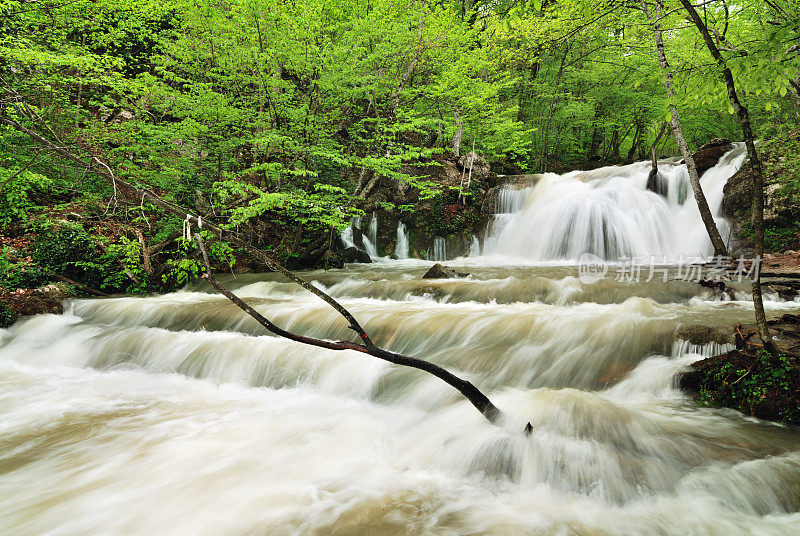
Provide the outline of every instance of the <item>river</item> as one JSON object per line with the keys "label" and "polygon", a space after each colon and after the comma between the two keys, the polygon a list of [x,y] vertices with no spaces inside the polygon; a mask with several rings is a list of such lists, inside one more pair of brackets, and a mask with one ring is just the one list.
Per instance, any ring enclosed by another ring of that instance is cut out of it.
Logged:
{"label": "river", "polygon": [[[737,322],[750,322],[753,314],[745,284],[731,297],[680,279],[675,265],[666,279],[615,280],[621,264],[610,264],[605,279],[583,282],[574,263],[529,259],[550,249],[553,242],[532,243],[526,263],[497,255],[512,252],[520,237],[501,228],[488,243],[494,254],[449,261],[448,265],[471,275],[465,279],[421,280],[431,262],[411,259],[301,274],[341,300],[381,346],[438,363],[479,386],[508,415],[501,427],[490,424],[453,389],[431,376],[351,351],[336,352],[305,346],[272,336],[223,297],[201,285],[167,295],[69,301],[64,315],[42,315],[21,320],[0,335],[0,535],[484,535],[787,535],[800,534],[800,431],[729,411],[698,407],[676,388],[676,375],[693,361],[725,348],[719,345],[694,346],[676,338],[677,329],[690,324],[726,328]],[[276,323],[300,333],[332,339],[352,338],[342,319],[319,299],[271,274],[225,276],[226,284]],[[767,294],[768,316],[800,310],[800,304]],[[520,229],[527,217],[521,208],[502,225]],[[648,251],[615,247],[611,256]],[[658,251],[675,254],[668,236]],[[529,438],[521,432],[528,421],[534,428]],[[530,207],[543,199],[533,188]]]}

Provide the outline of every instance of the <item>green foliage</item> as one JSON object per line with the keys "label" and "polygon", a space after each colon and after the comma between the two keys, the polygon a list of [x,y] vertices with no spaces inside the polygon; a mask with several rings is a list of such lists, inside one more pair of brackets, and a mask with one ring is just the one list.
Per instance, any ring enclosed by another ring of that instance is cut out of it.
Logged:
{"label": "green foliage", "polygon": [[163,282],[168,285],[173,284],[180,286],[185,285],[198,279],[203,271],[201,263],[195,259],[187,258],[169,260],[167,264],[169,269],[162,277]]}
{"label": "green foliage", "polygon": [[0,301],[0,328],[8,327],[14,323],[18,319],[18,314],[12,309],[5,304]]}
{"label": "green foliage", "polygon": [[792,364],[785,354],[773,355],[763,350],[758,350],[754,361],[747,366],[737,361],[728,361],[708,371],[701,381],[698,403],[702,405],[720,407],[731,407],[752,415],[760,406],[767,405],[780,408],[774,411],[778,420],[796,424],[800,423],[800,408],[792,401],[798,388],[796,375]]}
{"label": "green foliage", "polygon": [[88,286],[95,288],[102,282],[102,264],[98,262],[97,248],[91,237],[81,225],[63,223],[46,229],[39,233],[31,246],[32,258],[35,264],[58,274],[78,281]]}
{"label": "green foliage", "polygon": [[[677,2],[666,2],[666,52],[677,74],[674,101],[668,103],[649,28],[639,10],[601,0],[557,0],[521,3],[343,2],[336,0],[231,0],[222,4],[181,0],[92,0],[28,2],[0,2],[0,113],[101,157],[122,178],[147,187],[233,231],[247,233],[285,258],[298,258],[312,236],[344,228],[375,197],[362,200],[365,184],[405,184],[419,191],[419,202],[431,201],[434,216],[425,223],[431,233],[447,236],[478,218],[472,191],[464,193],[467,208],[453,209],[459,201],[424,174],[461,136],[460,152],[474,149],[499,168],[524,172],[646,158],[672,103],[679,108],[689,142],[696,146],[714,136],[741,138],[718,68]],[[102,255],[79,235],[73,252],[57,233],[36,240],[35,250],[53,245],[55,253],[40,253],[42,265],[109,291],[146,292],[150,286],[183,284],[196,275],[195,265],[179,257],[197,252],[174,246],[182,219],[166,215],[142,200],[139,207],[108,202],[114,191],[106,182],[52,155],[39,154],[39,147],[12,129],[0,126],[0,226],[18,233],[71,211],[87,211],[125,225],[89,230],[107,237]],[[745,0],[730,10],[720,3],[704,4],[703,14],[714,29],[726,35],[724,54],[760,133],[786,141],[787,159],[773,173],[786,183],[788,196],[800,191],[800,143],[783,132],[798,128],[794,81],[800,66],[800,53],[794,48],[800,11],[796,2]],[[151,275],[143,272],[141,245],[124,236],[131,225],[146,232],[150,244],[160,244],[157,262],[169,270]],[[417,202],[386,200],[377,200],[381,209],[413,212]],[[211,252],[218,266],[231,266],[234,252],[215,244]],[[795,225],[767,232],[771,244],[787,244]],[[39,274],[26,267],[13,285],[34,284]],[[677,153],[668,135],[656,151],[663,156]],[[122,267],[143,283],[132,283]]]}
{"label": "green foliage", "polygon": [[52,181],[43,175],[26,170],[22,170],[22,165],[5,169],[0,169],[0,184],[4,185],[0,197],[0,227],[6,227],[17,222],[27,222],[28,214],[36,205],[30,198],[32,193],[36,191],[43,191],[52,185]]}
{"label": "green foliage", "polygon": [[[107,245],[101,257],[101,261],[103,268],[103,279],[100,286],[101,290],[113,292],[120,291],[137,294],[145,293],[148,289],[147,282],[148,278],[141,261],[141,247],[138,241],[131,240],[123,235],[118,243],[112,243]],[[125,269],[139,281],[138,283],[132,280],[124,271]],[[124,270],[120,270],[120,265]]]}
{"label": "green foliage", "polygon": [[764,231],[764,241],[766,251],[775,252],[781,252],[792,248],[796,248],[800,241],[800,222],[793,220],[787,220],[783,219],[766,225]]}

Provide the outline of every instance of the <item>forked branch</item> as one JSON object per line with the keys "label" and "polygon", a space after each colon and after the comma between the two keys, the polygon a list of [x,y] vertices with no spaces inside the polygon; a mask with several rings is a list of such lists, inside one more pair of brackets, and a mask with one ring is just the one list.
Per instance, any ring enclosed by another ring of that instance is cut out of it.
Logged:
{"label": "forked branch", "polygon": [[[273,334],[298,342],[331,350],[352,350],[364,353],[392,363],[422,370],[439,378],[456,389],[463,395],[491,422],[497,424],[502,416],[502,412],[479,390],[471,383],[456,376],[445,369],[427,361],[382,349],[374,345],[368,346],[348,341],[332,341],[305,336],[288,331],[276,325],[234,294],[221,283],[213,277],[205,246],[200,235],[196,232],[195,236],[204,260],[206,271],[202,278],[208,282],[219,292],[262,325]],[[529,423],[525,431],[529,435],[532,429]]]}
{"label": "forked branch", "polygon": [[[207,272],[203,276],[213,287],[274,334],[295,341],[332,350],[352,350],[368,354],[394,364],[415,368],[432,374],[458,390],[465,397],[492,423],[499,424],[502,419],[502,412],[478,389],[471,383],[430,362],[393,352],[377,347],[351,313],[329,295],[285,268],[271,256],[210,222],[203,220],[203,228],[223,239],[247,251],[271,269],[282,274],[292,281],[321,298],[347,320],[350,328],[358,334],[362,344],[346,341],[331,341],[299,335],[280,328],[237,297],[213,277],[205,248],[199,233],[195,235],[203,255]],[[184,208],[167,201],[149,189],[138,188],[114,175],[108,166],[92,154],[88,161],[74,154],[61,145],[57,145],[13,119],[0,115],[0,124],[4,124],[24,133],[50,151],[107,180],[121,196],[138,205],[146,200],[168,212],[174,214],[199,227],[198,217],[187,212]],[[529,422],[525,429],[525,435],[531,434],[532,428]]]}

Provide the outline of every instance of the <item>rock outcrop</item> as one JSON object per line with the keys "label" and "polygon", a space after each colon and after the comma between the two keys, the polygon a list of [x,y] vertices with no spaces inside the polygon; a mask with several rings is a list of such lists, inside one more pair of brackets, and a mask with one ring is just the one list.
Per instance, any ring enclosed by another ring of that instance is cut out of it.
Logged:
{"label": "rock outcrop", "polygon": [[716,138],[701,146],[693,155],[699,176],[718,164],[721,157],[726,153],[734,148],[733,144],[729,139],[723,138]]}
{"label": "rock outcrop", "polygon": [[1,297],[3,305],[16,314],[8,316],[14,320],[16,316],[28,316],[45,313],[56,314],[63,313],[62,301],[75,296],[68,286],[62,283],[55,283],[36,289],[20,289],[9,292],[3,293]]}
{"label": "rock outcrop", "polygon": [[342,255],[343,262],[348,263],[371,263],[372,261],[370,256],[366,252],[355,247],[351,246],[343,250]]}
{"label": "rock outcrop", "polygon": [[443,279],[467,277],[471,274],[465,273],[459,273],[439,263],[435,263],[422,277],[424,279]]}

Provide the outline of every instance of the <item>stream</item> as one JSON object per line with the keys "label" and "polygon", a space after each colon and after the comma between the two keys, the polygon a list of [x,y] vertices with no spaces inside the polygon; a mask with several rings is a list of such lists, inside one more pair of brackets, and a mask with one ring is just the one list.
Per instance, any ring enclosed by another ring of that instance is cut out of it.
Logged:
{"label": "stream", "polygon": [[[628,255],[702,253],[708,248],[698,233],[673,228],[689,224],[679,195],[659,201],[652,192],[623,194],[630,184],[600,171],[562,211],[573,219],[571,238],[554,239],[561,221],[548,208],[564,182],[587,181],[574,175],[548,179],[519,194],[483,242],[484,254],[448,261],[448,266],[471,275],[461,279],[420,279],[433,262],[411,259],[300,274],[339,299],[359,320],[376,343],[391,350],[430,360],[475,383],[508,417],[500,427],[492,425],[452,388],[422,371],[398,367],[357,352],[316,349],[273,336],[208,286],[198,285],[167,295],[68,301],[65,314],[28,317],[0,333],[0,535],[28,535],[555,535],[608,535],[800,535],[800,431],[725,410],[699,407],[676,388],[676,376],[694,361],[728,348],[721,344],[694,345],[675,337],[680,327],[698,325],[728,329],[737,322],[752,322],[753,308],[745,283],[731,297],[680,279],[675,264],[667,268],[667,281],[615,279],[618,262],[601,281],[584,282],[571,258],[588,251],[610,261]],[[336,312],[308,292],[269,273],[220,277],[226,285],[277,324],[295,332],[337,340],[354,337]],[[766,294],[768,317],[800,310],[800,304]],[[645,218],[656,219],[669,233],[647,232]],[[690,242],[684,252],[673,237],[684,235]],[[720,165],[740,165],[739,152]],[[521,432],[528,421],[534,428],[529,438]],[[623,207],[651,203],[631,213]]]}

